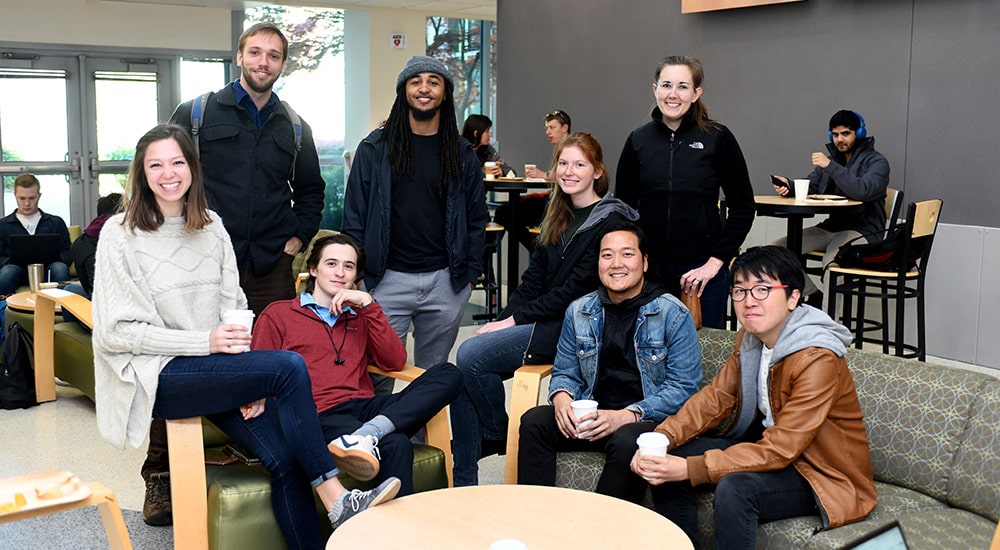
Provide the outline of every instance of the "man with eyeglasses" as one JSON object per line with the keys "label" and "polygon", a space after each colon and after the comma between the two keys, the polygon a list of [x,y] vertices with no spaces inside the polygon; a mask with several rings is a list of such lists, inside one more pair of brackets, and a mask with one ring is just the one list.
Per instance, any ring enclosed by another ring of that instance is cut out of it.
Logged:
{"label": "man with eyeglasses", "polygon": [[731,296],[743,330],[737,335],[734,353],[717,376],[678,411],[654,428],[669,438],[667,457],[633,456],[630,469],[650,482],[656,511],[679,525],[695,544],[699,545],[695,487],[714,484],[715,548],[754,548],[758,524],[795,516],[817,516],[822,528],[834,528],[864,518],[877,502],[863,417],[853,381],[844,356],[852,335],[820,310],[801,303],[805,276],[798,258],[784,247],[766,246],[748,250],[733,262]]}

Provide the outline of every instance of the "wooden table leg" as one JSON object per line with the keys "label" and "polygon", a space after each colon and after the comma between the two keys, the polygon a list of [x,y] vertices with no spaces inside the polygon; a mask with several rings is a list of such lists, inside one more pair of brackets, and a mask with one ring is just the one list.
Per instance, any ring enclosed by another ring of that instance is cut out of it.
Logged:
{"label": "wooden table leg", "polygon": [[34,315],[34,360],[36,400],[40,403],[56,400],[54,376],[54,320],[55,302],[51,299],[37,294]]}
{"label": "wooden table leg", "polygon": [[93,492],[90,498],[91,504],[96,505],[102,518],[111,550],[132,550],[132,544],[116,497],[112,491],[98,483],[87,484]]}

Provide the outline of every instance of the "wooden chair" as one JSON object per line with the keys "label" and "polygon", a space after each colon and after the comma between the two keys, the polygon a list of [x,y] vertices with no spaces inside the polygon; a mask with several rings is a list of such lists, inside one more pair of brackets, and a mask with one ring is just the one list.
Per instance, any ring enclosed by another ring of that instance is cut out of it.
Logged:
{"label": "wooden chair", "polygon": [[[892,188],[887,188],[884,206],[886,217],[886,233],[892,230],[897,224],[902,208],[904,195],[903,191]],[[805,271],[810,274],[822,276],[825,268],[827,267],[821,264],[825,255],[825,250],[816,250],[803,253]],[[808,265],[810,261],[819,263],[819,265],[813,266]]]}
{"label": "wooden chair", "polygon": [[[481,290],[485,292],[486,313],[473,315],[473,320],[493,321],[497,318],[501,309],[500,290],[500,282],[499,277],[502,272],[502,256],[500,247],[505,230],[504,226],[490,221],[486,226],[486,237],[484,255],[484,271],[481,281],[476,284],[474,290]],[[494,271],[494,257],[496,266]]]}
{"label": "wooden chair", "polygon": [[[864,342],[883,344],[883,353],[889,353],[889,347],[895,347],[895,355],[902,357],[915,357],[922,361],[926,358],[924,295],[927,265],[943,202],[939,199],[910,203],[904,229],[904,237],[901,248],[896,255],[894,269],[883,271],[840,267],[833,263],[827,270],[831,295],[827,312],[835,319],[834,305],[839,294],[844,296],[842,321],[855,335],[855,347],[860,349]],[[882,308],[881,339],[866,337],[865,304],[867,297],[880,300]],[[913,298],[917,303],[917,345],[904,343],[906,300]],[[888,320],[888,301],[895,301],[895,335],[893,339],[889,339]],[[857,296],[857,315],[852,314],[852,300]]]}
{"label": "wooden chair", "polygon": [[998,522],[997,528],[994,535],[992,542],[990,546],[990,550],[1000,550],[1000,522]]}
{"label": "wooden chair", "polygon": [[58,289],[45,289],[36,294],[34,318],[34,359],[36,396],[39,403],[56,400],[55,387],[54,344],[55,307],[57,303],[62,309],[70,312],[89,328],[93,326],[91,303],[85,297]]}
{"label": "wooden chair", "polygon": [[[174,519],[174,532],[175,548],[208,549],[208,511],[207,506],[204,447],[201,417],[166,420],[171,478],[171,489]],[[427,444],[441,449],[444,453],[449,486],[453,485],[449,418],[446,409],[443,409],[426,424]],[[402,371],[389,372],[369,364],[369,372],[409,382],[421,375],[424,370],[407,364]]]}

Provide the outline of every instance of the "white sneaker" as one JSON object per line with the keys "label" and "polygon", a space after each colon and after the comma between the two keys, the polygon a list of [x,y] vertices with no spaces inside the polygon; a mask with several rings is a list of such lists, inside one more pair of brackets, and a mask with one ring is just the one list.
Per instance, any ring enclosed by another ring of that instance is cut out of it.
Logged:
{"label": "white sneaker", "polygon": [[378,439],[373,436],[360,436],[349,434],[338,437],[328,444],[328,448],[338,469],[343,472],[360,481],[372,480],[378,473],[380,468],[380,455],[377,447]]}

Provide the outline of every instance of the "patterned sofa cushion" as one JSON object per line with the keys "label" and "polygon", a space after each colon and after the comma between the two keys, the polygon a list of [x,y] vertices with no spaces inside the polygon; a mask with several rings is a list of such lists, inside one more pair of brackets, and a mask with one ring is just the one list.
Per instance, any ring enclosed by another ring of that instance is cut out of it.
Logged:
{"label": "patterned sofa cushion", "polygon": [[939,500],[947,500],[956,454],[965,435],[973,408],[988,377],[977,373],[914,361],[908,361],[870,351],[850,350],[848,358],[865,418],[874,473],[877,480],[921,491]]}
{"label": "patterned sofa cushion", "polygon": [[972,414],[954,460],[948,484],[948,500],[949,504],[986,516],[995,521],[1000,520],[1000,428],[1000,379],[990,378],[983,381],[983,385],[972,407]]}

